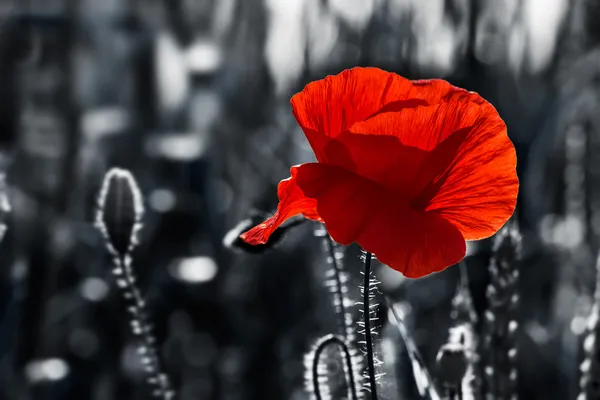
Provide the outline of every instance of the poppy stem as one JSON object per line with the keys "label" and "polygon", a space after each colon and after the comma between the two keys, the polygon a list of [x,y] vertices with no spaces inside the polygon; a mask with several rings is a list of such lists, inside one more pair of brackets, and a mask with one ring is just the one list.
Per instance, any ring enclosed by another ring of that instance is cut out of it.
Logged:
{"label": "poppy stem", "polygon": [[371,399],[376,400],[378,399],[376,387],[376,383],[375,366],[371,333],[371,323],[370,306],[369,302],[370,298],[369,292],[370,284],[371,264],[372,254],[366,251],[365,256],[364,268],[363,299],[363,313],[365,329],[366,355],[367,356],[369,383],[371,392]]}

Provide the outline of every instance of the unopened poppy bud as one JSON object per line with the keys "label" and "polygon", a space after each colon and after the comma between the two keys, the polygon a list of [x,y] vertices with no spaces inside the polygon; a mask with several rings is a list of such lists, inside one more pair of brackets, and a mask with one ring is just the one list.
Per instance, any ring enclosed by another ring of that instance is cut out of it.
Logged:
{"label": "unopened poppy bud", "polygon": [[135,179],[129,171],[118,168],[113,168],[105,175],[99,197],[98,210],[96,218],[96,225],[102,233],[109,249],[114,255],[123,256],[132,251],[137,243],[136,235],[140,228],[144,210],[141,193]]}
{"label": "unopened poppy bud", "polygon": [[438,376],[442,384],[446,387],[459,387],[467,371],[468,365],[468,361],[466,355],[464,346],[457,343],[447,343],[441,347],[437,355],[436,361],[438,370]]}
{"label": "unopened poppy bud", "polygon": [[288,230],[300,224],[306,220],[297,218],[292,220],[289,220],[277,228],[269,238],[267,242],[263,244],[253,245],[248,243],[241,239],[240,235],[241,235],[265,219],[265,216],[261,213],[254,213],[251,216],[241,221],[224,236],[223,245],[227,248],[233,250],[240,250],[247,253],[254,254],[262,253],[266,250],[273,248],[280,244]]}

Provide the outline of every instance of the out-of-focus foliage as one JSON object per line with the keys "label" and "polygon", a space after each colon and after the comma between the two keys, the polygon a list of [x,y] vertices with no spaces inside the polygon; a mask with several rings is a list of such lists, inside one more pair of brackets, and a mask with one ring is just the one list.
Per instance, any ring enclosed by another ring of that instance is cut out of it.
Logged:
{"label": "out-of-focus foliage", "polygon": [[[340,327],[339,302],[324,284],[330,265],[310,222],[293,226],[276,246],[254,255],[224,247],[222,238],[241,221],[276,207],[275,184],[289,175],[288,166],[312,159],[311,151],[292,115],[288,99],[306,83],[355,65],[378,66],[411,78],[440,77],[481,94],[497,107],[518,150],[521,191],[516,215],[523,237],[518,282],[519,302],[511,317],[518,321],[517,391],[521,399],[575,399],[579,391],[582,338],[594,301],[600,226],[600,6],[591,0],[0,0],[0,173],[7,175],[0,191],[0,399],[146,399],[150,393],[121,296],[111,276],[112,261],[94,224],[97,196],[105,173],[114,166],[132,171],[143,193],[146,215],[131,262],[153,322],[160,357],[180,399],[305,399],[303,357],[324,334],[346,335],[347,326]],[[457,320],[450,315],[460,275],[458,267],[414,282],[374,262],[382,292],[402,309],[402,323],[424,363],[435,374],[435,358]],[[383,398],[419,399],[411,361],[397,327],[380,317],[376,347],[384,364],[380,391]],[[466,263],[473,306],[479,318],[470,322],[481,333],[488,304],[490,240],[471,245]],[[345,252],[345,320],[357,321],[361,278],[358,251],[353,245]],[[329,382],[343,380],[344,368],[341,357],[331,357]]]}

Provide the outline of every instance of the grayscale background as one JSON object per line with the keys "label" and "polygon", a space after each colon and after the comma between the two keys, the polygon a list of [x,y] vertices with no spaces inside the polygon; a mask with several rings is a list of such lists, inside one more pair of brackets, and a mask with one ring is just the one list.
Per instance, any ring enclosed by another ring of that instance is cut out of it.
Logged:
{"label": "grayscale background", "polygon": [[[227,232],[255,212],[271,213],[277,204],[276,187],[292,165],[312,160],[312,153],[292,114],[289,99],[309,82],[354,66],[377,66],[413,79],[437,77],[481,94],[497,108],[517,149],[521,187],[516,217],[522,236],[516,339],[519,399],[575,400],[579,391],[585,329],[593,307],[600,225],[600,2],[589,0],[0,0],[0,171],[5,177],[0,200],[0,218],[5,231],[0,246],[0,400],[132,400],[151,398],[122,299],[111,273],[112,261],[94,222],[102,176],[113,166],[131,170],[144,197],[145,215],[132,262],[154,326],[159,355],[180,400],[306,400],[303,358],[317,338],[336,331],[334,303],[326,282],[327,254],[310,221],[290,229],[276,247],[254,255],[226,248],[222,241]],[[460,278],[458,267],[415,281],[374,263],[381,291],[405,310],[405,323],[435,380],[436,354],[449,335],[451,302]],[[387,399],[420,399],[405,348],[383,305],[377,323],[379,356],[385,363],[380,397]],[[470,245],[466,264],[473,303],[480,322],[485,319],[491,240]],[[359,301],[360,268],[359,249],[353,245],[344,251],[350,301]],[[332,355],[329,375],[343,375],[341,364]],[[358,307],[348,309],[358,319]]]}

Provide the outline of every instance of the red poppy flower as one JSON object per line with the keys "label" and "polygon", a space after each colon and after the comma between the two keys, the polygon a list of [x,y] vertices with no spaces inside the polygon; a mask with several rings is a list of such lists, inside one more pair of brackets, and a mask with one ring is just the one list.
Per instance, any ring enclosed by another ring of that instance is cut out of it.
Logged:
{"label": "red poppy flower", "polygon": [[438,79],[415,81],[375,68],[354,68],[309,84],[291,99],[294,115],[309,141],[318,162],[292,166],[290,178],[281,181],[278,188],[279,205],[275,215],[242,235],[242,239],[250,244],[264,244],[277,227],[290,217],[300,214],[309,219],[323,222],[333,239],[344,246],[357,242],[364,250],[374,253],[381,262],[411,278],[421,277],[443,269],[460,261],[466,253],[465,240],[476,240],[489,237],[499,230],[514,212],[518,190],[515,149],[507,135],[506,126],[492,105],[475,93],[464,90]]}

